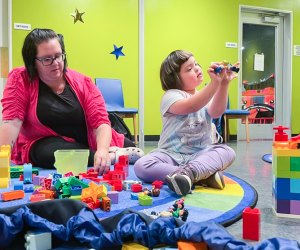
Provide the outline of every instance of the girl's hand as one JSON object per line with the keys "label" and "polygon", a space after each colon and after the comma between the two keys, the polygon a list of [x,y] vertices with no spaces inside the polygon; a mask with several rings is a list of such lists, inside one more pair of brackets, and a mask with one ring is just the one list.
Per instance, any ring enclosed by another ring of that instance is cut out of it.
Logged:
{"label": "girl's hand", "polygon": [[108,149],[104,148],[100,148],[95,152],[94,159],[94,170],[100,174],[98,175],[102,175],[106,173],[110,170],[111,162],[111,160],[109,154]]}
{"label": "girl's hand", "polygon": [[222,63],[220,62],[212,62],[208,70],[207,71],[211,79],[211,81],[218,82],[216,83],[221,83],[223,80],[225,73],[225,69],[222,70],[218,73],[215,72],[215,70],[219,67],[224,67]]}
{"label": "girl's hand", "polygon": [[[227,84],[239,75],[235,72],[231,70],[229,69],[231,68],[226,67],[224,71],[224,76],[222,82],[223,83]],[[238,62],[237,61],[234,65],[230,65],[237,68],[239,68],[240,63]]]}
{"label": "girl's hand", "polygon": [[[235,71],[230,70],[230,68],[223,64],[225,63],[222,62],[213,62],[208,70],[208,73],[212,81],[214,80],[215,81],[222,82],[222,84],[227,84],[235,78],[237,77],[237,73],[233,72]],[[223,67],[223,69],[218,73],[215,72],[215,70],[219,67]],[[240,63],[238,62],[233,65],[230,65],[237,68],[239,68]]]}

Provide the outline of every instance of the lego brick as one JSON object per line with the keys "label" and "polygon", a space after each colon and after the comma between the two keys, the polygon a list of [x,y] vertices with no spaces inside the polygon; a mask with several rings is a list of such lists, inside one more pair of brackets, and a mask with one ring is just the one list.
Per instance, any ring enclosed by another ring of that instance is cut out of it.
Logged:
{"label": "lego brick", "polygon": [[293,193],[300,193],[300,179],[295,179],[291,178],[290,181],[290,192]]}
{"label": "lego brick", "polygon": [[299,172],[297,171],[291,171],[290,174],[290,178],[299,179],[300,179],[300,170]]}
{"label": "lego brick", "polygon": [[71,192],[71,196],[81,196],[82,191],[82,187],[80,186],[71,186],[70,190]]}
{"label": "lego brick", "polygon": [[178,244],[178,250],[208,250],[208,247],[206,243],[202,242],[192,242],[182,241],[178,241],[177,246]]}
{"label": "lego brick", "polygon": [[274,162],[274,166],[276,166],[277,171],[290,171],[290,157],[288,156],[275,156],[277,157],[273,157]]}
{"label": "lego brick", "polygon": [[33,232],[29,231],[26,235],[25,233],[25,241],[26,239],[25,245],[25,249],[28,250],[45,250],[52,249],[52,236],[50,232]]}
{"label": "lego brick", "polygon": [[272,155],[275,156],[293,156],[300,157],[300,150],[298,149],[293,149],[287,148],[281,149],[277,149],[273,147],[272,150]]}
{"label": "lego brick", "polygon": [[132,242],[127,242],[122,245],[122,250],[148,250],[149,248],[142,245],[138,243]]}
{"label": "lego brick", "polygon": [[41,201],[46,199],[46,195],[44,194],[32,194],[30,197],[30,202],[36,202]]}
{"label": "lego brick", "polygon": [[23,182],[19,181],[15,180],[17,181],[14,181],[14,190],[23,190]]}
{"label": "lego brick", "polygon": [[34,176],[33,179],[33,184],[36,186],[43,186],[44,180],[44,179],[48,177],[45,176]]}
{"label": "lego brick", "polygon": [[68,198],[81,201],[81,195],[74,195],[76,196],[73,195]]}
{"label": "lego brick", "polygon": [[290,157],[290,167],[291,171],[299,171],[300,173],[300,157]]}
{"label": "lego brick", "polygon": [[77,186],[79,185],[83,187],[81,188],[85,188],[89,187],[89,185],[81,181],[75,177],[71,176],[72,177],[69,177],[68,181],[71,187],[72,186]]}
{"label": "lego brick", "polygon": [[110,191],[108,192],[107,193],[107,198],[108,196],[111,200],[111,203],[114,204],[118,204],[119,202],[119,192],[115,191]]}
{"label": "lego brick", "polygon": [[281,200],[300,200],[300,193],[291,193],[290,186],[290,179],[284,178],[276,178],[275,182],[275,186],[273,190],[276,199]]}
{"label": "lego brick", "polygon": [[279,213],[290,214],[290,200],[276,200],[276,212]]}
{"label": "lego brick", "polygon": [[23,190],[14,190],[16,191],[12,191],[4,192],[0,194],[1,196],[1,200],[4,201],[9,201],[19,199],[23,199],[25,195]]}
{"label": "lego brick", "polygon": [[[24,170],[23,166],[13,166],[11,167],[10,168],[10,177],[13,178],[19,178],[21,174],[22,175],[23,174],[23,170]],[[38,175],[39,173],[38,169],[36,168],[32,168],[32,174],[34,174]]]}
{"label": "lego brick", "polygon": [[249,207],[244,209],[242,217],[243,219],[243,239],[246,239],[259,241],[260,235],[260,210],[257,208],[252,209]]}
{"label": "lego brick", "polygon": [[296,200],[291,200],[290,203],[290,213],[296,215],[300,215],[300,201]]}
{"label": "lego brick", "polygon": [[23,167],[24,168],[23,175],[24,184],[31,183],[32,183],[32,164],[24,164]]}
{"label": "lego brick", "polygon": [[111,199],[108,197],[103,197],[101,203],[101,208],[105,211],[110,211],[111,207]]}
{"label": "lego brick", "polygon": [[34,190],[34,185],[32,184],[28,184],[24,185],[23,189],[25,193],[32,193]]}
{"label": "lego brick", "polygon": [[153,200],[152,197],[151,197],[147,195],[144,195],[142,192],[142,194],[138,196],[138,200],[140,205],[144,206],[148,206],[152,205]]}
{"label": "lego brick", "polygon": [[2,189],[10,187],[9,186],[9,178],[0,178],[0,188]]}

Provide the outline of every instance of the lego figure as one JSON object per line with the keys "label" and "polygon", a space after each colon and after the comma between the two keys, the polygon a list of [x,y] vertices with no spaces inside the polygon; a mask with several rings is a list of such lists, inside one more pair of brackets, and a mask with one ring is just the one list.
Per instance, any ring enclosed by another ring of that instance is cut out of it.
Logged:
{"label": "lego figure", "polygon": [[170,217],[172,216],[176,218],[180,218],[182,221],[186,221],[189,214],[188,210],[184,207],[184,199],[182,198],[183,199],[176,200],[173,205],[173,206],[168,209],[168,211],[164,211],[157,213],[159,212],[153,211],[149,214],[152,218],[163,217]]}
{"label": "lego figure", "polygon": [[146,188],[143,190],[144,194],[150,196],[154,197],[158,197],[160,194],[160,189],[156,188],[155,185],[152,185],[152,187],[150,191],[148,188]]}
{"label": "lego figure", "polygon": [[224,60],[222,63],[222,66],[220,66],[216,68],[215,68],[214,72],[218,74],[219,73],[224,69],[226,68],[227,69],[234,72],[238,73],[239,71],[239,67],[233,66],[227,61]]}
{"label": "lego figure", "polygon": [[184,221],[186,221],[188,216],[188,210],[184,208],[184,198],[181,199],[174,202],[173,207],[169,208],[170,213],[175,217],[177,218],[181,218]]}

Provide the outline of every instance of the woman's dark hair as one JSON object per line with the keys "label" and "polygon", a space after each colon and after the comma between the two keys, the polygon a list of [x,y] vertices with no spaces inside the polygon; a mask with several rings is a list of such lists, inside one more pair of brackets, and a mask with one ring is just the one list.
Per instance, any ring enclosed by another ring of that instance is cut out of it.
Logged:
{"label": "woman's dark hair", "polygon": [[[36,63],[35,61],[37,53],[37,46],[43,42],[53,39],[57,38],[59,42],[62,50],[62,53],[65,53],[65,47],[63,39],[63,35],[59,34],[56,34],[53,30],[49,29],[41,29],[37,28],[33,30],[32,30],[26,37],[23,44],[22,53],[23,59],[27,72],[29,75],[31,81],[38,75],[35,64]],[[64,72],[66,72],[67,66],[67,60],[65,57],[64,64]]]}
{"label": "woman's dark hair", "polygon": [[177,89],[181,90],[182,88],[182,84],[179,73],[180,71],[181,65],[187,61],[193,54],[187,51],[181,50],[176,50],[172,52],[171,52],[161,65],[160,72],[160,76],[162,88],[164,91],[171,89]]}

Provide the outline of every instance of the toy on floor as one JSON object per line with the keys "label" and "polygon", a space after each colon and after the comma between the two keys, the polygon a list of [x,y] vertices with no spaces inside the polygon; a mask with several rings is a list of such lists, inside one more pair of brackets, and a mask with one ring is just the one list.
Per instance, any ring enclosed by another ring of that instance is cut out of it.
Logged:
{"label": "toy on floor", "polygon": [[166,211],[159,212],[153,211],[150,214],[150,216],[154,218],[161,217],[170,217],[172,216],[176,218],[180,218],[182,221],[186,221],[188,217],[189,213],[187,209],[184,206],[184,198],[182,198],[180,199],[175,201],[173,205]]}
{"label": "toy on floor", "polygon": [[243,223],[243,239],[245,239],[259,241],[260,237],[260,210],[257,208],[252,209],[249,207],[247,208],[245,208],[242,215]]}
{"label": "toy on floor", "polygon": [[10,161],[11,149],[9,145],[2,145],[0,148],[0,188],[6,188],[9,186],[10,180],[10,167],[9,163]]}
{"label": "toy on floor", "polygon": [[150,196],[154,197],[158,197],[160,194],[160,189],[156,188],[155,185],[154,186],[153,184],[151,189],[146,188],[143,190],[144,194]]}
{"label": "toy on floor", "polygon": [[280,126],[272,128],[277,131],[274,135],[272,150],[272,165],[273,183],[272,187],[273,197],[273,206],[277,216],[296,218],[300,218],[300,208],[299,204],[300,196],[300,135],[293,137],[289,138],[288,134],[283,131],[289,129],[283,126]]}
{"label": "toy on floor", "polygon": [[224,69],[228,69],[237,73],[239,72],[239,68],[235,66],[232,66],[229,62],[224,60],[221,64],[222,65],[218,67],[214,70],[216,74],[222,73],[220,72]]}
{"label": "toy on floor", "polygon": [[25,249],[28,250],[47,250],[52,248],[52,236],[50,232],[38,232],[30,231],[25,234],[25,241],[26,239],[25,245]]}

